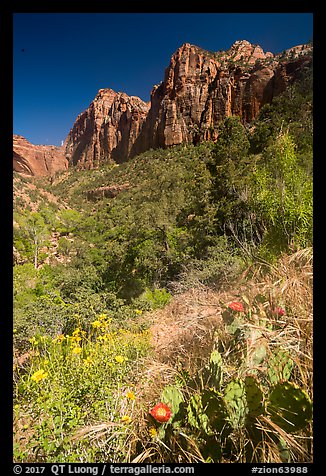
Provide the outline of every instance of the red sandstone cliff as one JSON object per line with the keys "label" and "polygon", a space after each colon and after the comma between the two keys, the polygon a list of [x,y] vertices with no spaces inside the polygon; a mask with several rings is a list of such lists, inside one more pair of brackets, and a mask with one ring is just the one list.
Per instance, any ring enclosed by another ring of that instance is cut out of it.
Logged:
{"label": "red sandstone cliff", "polygon": [[228,51],[212,53],[187,43],[181,46],[173,55],[162,82],[153,88],[150,103],[146,103],[139,98],[109,89],[101,89],[89,107],[78,116],[65,142],[64,148],[45,146],[34,146],[20,136],[14,144],[14,170],[35,175],[44,175],[67,167],[67,159],[70,165],[79,168],[97,168],[100,164],[110,161],[122,162],[135,155],[151,148],[164,147],[185,143],[196,143],[203,140],[216,140],[218,135],[218,125],[225,118],[231,115],[240,116],[243,123],[249,123],[258,115],[260,108],[286,89],[289,84],[294,81],[305,66],[310,66],[312,62],[312,46],[306,45],[296,46],[278,55],[263,51],[261,47],[244,40],[235,42]]}
{"label": "red sandstone cliff", "polygon": [[275,56],[269,52],[265,53],[259,46],[252,45],[246,41],[237,41],[227,52],[211,53],[193,45],[186,43],[175,52],[165,73],[164,81],[153,89],[151,97],[151,107],[141,133],[131,151],[132,155],[151,148],[171,146],[181,143],[196,143],[203,140],[216,140],[218,124],[226,117],[233,115],[239,115],[244,123],[250,123],[258,114],[261,107],[265,104],[272,101],[273,97],[285,90],[288,84],[295,80],[305,64],[310,64],[312,60],[311,47],[306,45],[294,47],[280,55]]}
{"label": "red sandstone cliff", "polygon": [[135,141],[139,135],[149,109],[149,104],[134,96],[129,96],[122,92],[117,93],[110,89],[101,89],[87,110],[79,115],[75,123],[68,136],[66,150],[70,165],[76,165],[80,168],[96,168],[102,163],[112,160],[119,162],[126,160],[130,156],[130,151]]}
{"label": "red sandstone cliff", "polygon": [[47,145],[35,145],[31,143],[26,139],[19,135],[14,135],[13,140],[13,170],[25,174],[33,176],[41,176],[52,175],[56,172],[68,169],[68,162],[65,155],[65,146],[60,147]]}

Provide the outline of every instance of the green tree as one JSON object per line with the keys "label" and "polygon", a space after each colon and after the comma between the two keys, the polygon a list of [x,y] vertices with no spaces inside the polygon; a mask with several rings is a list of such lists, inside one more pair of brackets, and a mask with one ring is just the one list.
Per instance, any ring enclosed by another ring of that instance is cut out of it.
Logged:
{"label": "green tree", "polygon": [[27,256],[32,257],[35,269],[37,269],[39,264],[39,260],[40,248],[46,244],[50,234],[49,229],[40,213],[36,212],[29,212],[27,210],[19,216],[16,215],[17,224],[14,228],[14,244],[20,252],[22,250],[26,252]]}
{"label": "green tree", "polygon": [[264,246],[276,253],[287,250],[289,246],[296,248],[310,246],[312,242],[312,227],[313,209],[312,178],[299,163],[295,148],[295,144],[289,132],[279,134],[274,144],[270,146],[257,166],[252,176],[253,188],[252,200],[253,206],[260,219],[261,223],[265,230],[263,242]]}

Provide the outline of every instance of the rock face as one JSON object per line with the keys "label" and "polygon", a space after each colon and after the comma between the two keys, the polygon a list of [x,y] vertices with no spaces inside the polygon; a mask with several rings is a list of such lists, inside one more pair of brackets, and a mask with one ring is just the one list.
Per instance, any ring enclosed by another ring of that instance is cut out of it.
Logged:
{"label": "rock face", "polygon": [[60,147],[45,145],[35,145],[31,143],[26,139],[19,135],[14,135],[13,140],[13,170],[27,175],[36,176],[41,176],[52,175],[56,172],[66,170],[68,167],[68,162],[65,155],[65,150],[64,146]]}
{"label": "rock face", "polygon": [[252,45],[247,41],[237,41],[227,52],[211,53],[187,43],[183,45],[175,52],[165,73],[164,81],[153,89],[151,99],[151,107],[141,133],[132,150],[134,154],[151,148],[171,146],[182,143],[196,143],[203,140],[216,140],[218,125],[225,118],[231,115],[240,116],[243,123],[249,123],[258,115],[260,108],[286,89],[287,85],[296,79],[303,66],[312,62],[311,47],[303,45],[291,49],[276,57],[270,52],[264,53],[261,47]]}
{"label": "rock face", "polygon": [[106,198],[113,198],[123,191],[127,190],[131,187],[129,183],[124,183],[126,184],[118,185],[106,186],[98,187],[98,188],[87,191],[87,199],[90,200],[94,200]]}
{"label": "rock face", "polygon": [[277,55],[264,51],[261,47],[242,40],[234,43],[228,51],[209,52],[188,43],[183,44],[173,55],[162,82],[153,88],[150,103],[146,103],[139,98],[109,89],[101,89],[89,107],[78,116],[66,140],[63,148],[47,146],[34,146],[18,135],[14,143],[14,170],[35,175],[43,175],[67,168],[67,163],[80,169],[92,169],[110,161],[121,163],[138,154],[151,148],[166,147],[184,143],[197,143],[204,140],[218,140],[218,126],[223,119],[231,115],[239,116],[244,124],[252,122],[264,104],[271,102],[274,97],[284,91],[290,83],[296,80],[305,66],[312,66],[312,46],[306,45],[296,46]]}
{"label": "rock face", "polygon": [[110,89],[101,89],[87,110],[80,114],[77,119],[67,138],[66,152],[70,165],[76,165],[80,168],[85,168],[89,169],[98,167],[102,163],[112,160],[119,162],[125,161],[129,157],[132,146],[139,135],[149,109],[149,104],[134,96],[129,96],[122,92],[117,93]]}

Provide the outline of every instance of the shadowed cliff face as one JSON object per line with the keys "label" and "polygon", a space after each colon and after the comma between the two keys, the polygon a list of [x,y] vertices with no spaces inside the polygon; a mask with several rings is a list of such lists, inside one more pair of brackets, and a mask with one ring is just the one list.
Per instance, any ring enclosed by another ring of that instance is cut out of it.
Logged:
{"label": "shadowed cliff face", "polygon": [[52,175],[56,172],[66,170],[68,167],[68,162],[65,155],[65,146],[59,147],[49,145],[35,145],[31,143],[26,139],[19,135],[14,135],[13,140],[13,170],[27,175],[36,176],[41,176]]}
{"label": "shadowed cliff face", "polygon": [[149,104],[143,102],[140,98],[122,93],[117,93],[110,89],[101,89],[87,110],[80,115],[78,117],[68,136],[66,150],[70,165],[76,165],[80,168],[85,168],[89,169],[98,167],[102,163],[112,160],[119,162],[125,161],[129,157],[131,148],[139,134],[148,112]]}

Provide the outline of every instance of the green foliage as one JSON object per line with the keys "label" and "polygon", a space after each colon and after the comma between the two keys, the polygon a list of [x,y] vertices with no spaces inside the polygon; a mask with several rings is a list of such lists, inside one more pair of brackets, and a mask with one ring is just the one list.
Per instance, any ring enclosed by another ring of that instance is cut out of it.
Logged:
{"label": "green foliage", "polygon": [[297,145],[299,154],[304,161],[311,160],[312,152],[312,138],[313,122],[312,97],[313,89],[312,85],[313,75],[312,68],[302,71],[301,78],[288,87],[282,94],[273,99],[272,104],[267,104],[261,108],[259,115],[255,122],[255,126],[252,134],[250,137],[251,150],[255,153],[261,153],[270,145],[271,145],[281,131],[289,129],[289,132]]}
{"label": "green foliage", "polygon": [[47,244],[50,233],[49,227],[46,224],[41,214],[37,212],[30,212],[27,210],[19,214],[15,213],[14,217],[16,222],[16,226],[14,226],[14,237],[13,244],[23,257],[25,257],[33,263],[36,269],[40,263],[40,248]]}
{"label": "green foliage", "polygon": [[146,310],[152,310],[162,308],[170,302],[172,295],[164,289],[154,289],[153,291],[147,288],[140,296],[132,301],[133,306],[137,309]]}
{"label": "green foliage", "polygon": [[[132,401],[125,390],[134,387],[130,377],[135,362],[145,356],[149,348],[147,332],[130,332],[122,331],[114,334],[110,321],[102,313],[94,320],[87,333],[76,327],[69,335],[58,335],[54,340],[42,335],[32,337],[32,351],[28,367],[23,372],[18,366],[15,370],[14,401],[15,421],[21,417],[27,424],[28,433],[25,438],[21,428],[16,432],[22,440],[14,448],[14,458],[17,463],[29,460],[40,462],[90,461],[99,462],[106,456],[113,462],[119,461],[124,444],[128,437],[128,427],[122,417],[132,413]],[[126,425],[119,433],[113,433],[110,438],[110,445],[99,451],[98,445],[90,439],[75,439],[76,431],[88,424],[107,419],[117,427]]]}
{"label": "green foliage", "polygon": [[267,411],[270,413],[272,421],[285,431],[290,433],[295,432],[307,426],[312,417],[312,403],[308,395],[304,391],[294,384],[289,382],[283,382],[275,385],[271,390],[268,398],[267,407]]}
{"label": "green foliage", "polygon": [[70,233],[74,233],[80,224],[82,219],[82,217],[77,210],[69,209],[64,209],[59,212],[57,216],[58,224],[56,228],[60,234],[65,235]]}
{"label": "green foliage", "polygon": [[261,165],[257,167],[253,174],[253,204],[260,216],[261,224],[266,230],[261,242],[262,249],[267,249],[274,253],[287,250],[290,245],[299,248],[309,246],[312,241],[312,180],[298,164],[294,142],[288,134],[281,134],[273,145],[267,150],[265,159]]}
{"label": "green foliage", "polygon": [[246,396],[244,381],[237,379],[230,381],[225,389],[224,394],[224,399],[226,403],[231,424],[235,428],[243,426],[245,421],[247,411]]}
{"label": "green foliage", "polygon": [[283,349],[280,349],[272,355],[268,362],[268,368],[267,372],[268,374],[269,380],[272,384],[276,384],[283,381],[289,380],[292,370],[294,366],[294,363],[290,356],[289,352]]}

